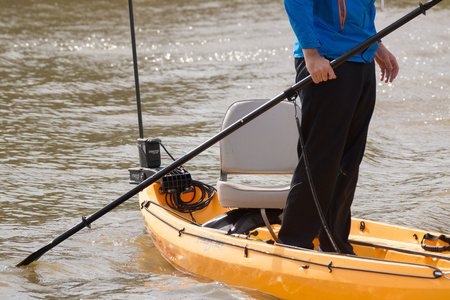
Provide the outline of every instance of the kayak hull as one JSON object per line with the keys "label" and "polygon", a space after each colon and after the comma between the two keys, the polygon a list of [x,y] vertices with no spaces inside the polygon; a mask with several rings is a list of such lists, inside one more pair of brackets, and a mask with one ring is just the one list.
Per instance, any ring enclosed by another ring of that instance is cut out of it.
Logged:
{"label": "kayak hull", "polygon": [[[351,239],[355,239],[364,245],[355,244],[355,251],[359,256],[327,253],[276,244],[270,244],[261,240],[271,236],[262,228],[258,229],[259,234],[256,238],[240,235],[232,236],[218,230],[197,225],[229,210],[219,206],[217,199],[213,199],[210,205],[201,211],[193,213],[194,223],[167,209],[163,196],[158,193],[160,184],[156,183],[140,193],[139,198],[145,223],[153,242],[164,258],[178,269],[206,278],[233,286],[252,289],[267,293],[283,299],[301,299],[311,297],[322,299],[449,299],[450,291],[450,281],[445,273],[450,271],[450,256],[448,252],[434,256],[424,256],[413,253],[423,251],[417,238],[424,232],[411,229],[368,221],[354,220],[352,226],[364,224],[364,228],[352,229]],[[366,245],[375,241],[389,247],[398,247],[407,248],[412,253],[407,253]],[[388,239],[382,237],[384,233]]]}

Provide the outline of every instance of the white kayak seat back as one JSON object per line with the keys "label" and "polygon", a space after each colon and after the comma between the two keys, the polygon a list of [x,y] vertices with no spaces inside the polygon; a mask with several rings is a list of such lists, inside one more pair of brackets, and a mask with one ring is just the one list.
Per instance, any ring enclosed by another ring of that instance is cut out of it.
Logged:
{"label": "white kayak seat back", "polygon": [[[250,122],[229,135],[220,142],[220,160],[221,176],[217,183],[217,191],[220,205],[224,207],[243,208],[284,208],[290,187],[289,183],[278,185],[271,185],[269,180],[264,180],[263,184],[249,185],[230,181],[231,175],[244,174],[270,175],[275,174],[292,174],[298,162],[297,146],[299,134],[295,116],[295,107],[292,102],[282,101]],[[221,128],[224,129],[264,104],[267,100],[258,99],[238,101],[232,104],[228,109],[224,117]],[[299,119],[300,114],[298,110]]]}

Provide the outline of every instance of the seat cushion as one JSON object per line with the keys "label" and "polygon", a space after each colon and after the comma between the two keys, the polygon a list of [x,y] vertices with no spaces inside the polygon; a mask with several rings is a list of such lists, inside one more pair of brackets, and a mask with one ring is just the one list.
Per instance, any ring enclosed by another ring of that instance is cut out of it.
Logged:
{"label": "seat cushion", "polygon": [[271,186],[253,186],[219,180],[217,183],[217,192],[219,196],[219,204],[224,207],[245,208],[272,208],[277,209],[285,207],[286,200],[290,189],[290,184]]}

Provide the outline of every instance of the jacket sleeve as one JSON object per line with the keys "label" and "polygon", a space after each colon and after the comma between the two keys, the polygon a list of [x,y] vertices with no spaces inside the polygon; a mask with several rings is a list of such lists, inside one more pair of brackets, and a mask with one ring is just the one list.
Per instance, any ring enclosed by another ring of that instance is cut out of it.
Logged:
{"label": "jacket sleeve", "polygon": [[314,15],[313,17],[314,1],[316,0],[284,0],[284,4],[292,28],[299,42],[302,49],[318,48],[321,46],[320,41],[316,37],[314,26]]}

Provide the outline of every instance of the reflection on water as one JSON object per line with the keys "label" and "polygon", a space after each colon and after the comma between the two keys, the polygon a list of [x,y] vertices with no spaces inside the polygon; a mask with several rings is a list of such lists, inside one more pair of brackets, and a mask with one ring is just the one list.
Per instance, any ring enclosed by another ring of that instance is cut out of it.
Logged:
{"label": "reflection on water", "polygon": [[[130,189],[127,169],[138,164],[135,142],[138,135],[127,1],[123,0],[75,1],[3,0],[0,12],[0,169],[0,259],[0,295],[21,298],[125,298],[176,299],[186,297],[198,299],[271,299],[258,293],[238,290],[180,273],[160,257],[147,235],[134,198],[94,223],[92,229],[81,232],[49,252],[34,266],[18,269],[12,265],[77,223],[82,215],[89,215]],[[218,132],[223,112],[233,101],[251,98],[272,98],[292,84],[294,79],[292,52],[293,37],[281,2],[265,0],[239,1],[140,1],[134,3],[145,133],[149,137],[160,137],[173,156],[179,157]],[[448,87],[450,15],[449,4],[445,2],[385,38],[384,42],[396,54],[401,67],[401,73],[393,84],[379,83],[377,106],[371,127],[366,156],[362,166],[360,183],[353,210],[355,216],[402,225],[449,233],[450,198],[449,155],[450,112]],[[218,147],[214,146],[185,165],[195,179],[213,184],[218,176]],[[413,0],[386,2],[385,12],[378,14],[377,27],[380,29],[417,7]],[[168,164],[169,158],[164,156],[163,163]]]}

